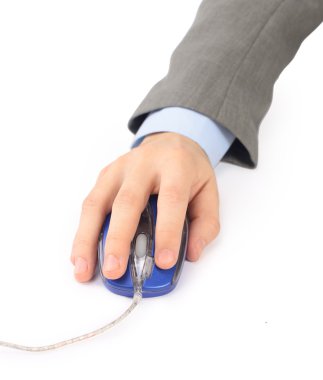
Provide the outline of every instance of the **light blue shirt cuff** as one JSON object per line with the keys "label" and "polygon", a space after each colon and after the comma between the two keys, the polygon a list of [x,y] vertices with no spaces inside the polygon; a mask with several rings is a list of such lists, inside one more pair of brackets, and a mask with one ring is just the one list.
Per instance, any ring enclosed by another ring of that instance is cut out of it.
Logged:
{"label": "light blue shirt cuff", "polygon": [[199,144],[208,156],[213,167],[217,165],[230,147],[236,137],[226,128],[222,127],[206,116],[200,113],[187,108],[179,107],[167,107],[160,110],[154,111],[149,114],[139,128],[130,147],[133,148],[139,145],[148,134],[159,132],[175,132],[190,138]]}

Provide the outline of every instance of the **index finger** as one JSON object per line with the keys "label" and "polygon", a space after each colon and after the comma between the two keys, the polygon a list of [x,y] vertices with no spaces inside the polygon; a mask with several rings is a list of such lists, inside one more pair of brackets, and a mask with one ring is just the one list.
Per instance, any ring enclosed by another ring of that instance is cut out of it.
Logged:
{"label": "index finger", "polygon": [[119,186],[120,179],[116,176],[113,169],[106,169],[102,170],[94,187],[83,201],[81,214],[78,228],[74,238],[70,260],[75,265],[74,274],[76,279],[82,282],[87,281],[92,277],[96,265],[97,255],[97,247],[99,234],[103,223],[107,213],[111,208],[112,203]]}

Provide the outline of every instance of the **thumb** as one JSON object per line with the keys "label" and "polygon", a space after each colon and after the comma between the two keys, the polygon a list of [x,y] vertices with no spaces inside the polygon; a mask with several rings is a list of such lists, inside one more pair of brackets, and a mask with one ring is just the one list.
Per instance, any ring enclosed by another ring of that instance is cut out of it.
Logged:
{"label": "thumb", "polygon": [[188,214],[190,221],[187,254],[186,258],[190,261],[194,261],[198,260],[204,247],[217,237],[220,231],[219,214],[219,199],[217,186],[215,177],[214,175],[203,187],[191,201],[188,208]]}

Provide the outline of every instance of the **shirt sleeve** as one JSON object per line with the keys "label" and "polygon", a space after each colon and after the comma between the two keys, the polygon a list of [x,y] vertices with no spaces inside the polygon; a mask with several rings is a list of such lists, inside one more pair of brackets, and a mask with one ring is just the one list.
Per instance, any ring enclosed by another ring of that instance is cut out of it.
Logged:
{"label": "shirt sleeve", "polygon": [[139,145],[148,134],[159,132],[175,132],[190,138],[199,144],[208,156],[213,167],[216,167],[231,145],[235,137],[228,129],[219,125],[209,118],[200,113],[184,107],[165,107],[165,108],[149,113],[139,128],[130,147],[133,148]]}

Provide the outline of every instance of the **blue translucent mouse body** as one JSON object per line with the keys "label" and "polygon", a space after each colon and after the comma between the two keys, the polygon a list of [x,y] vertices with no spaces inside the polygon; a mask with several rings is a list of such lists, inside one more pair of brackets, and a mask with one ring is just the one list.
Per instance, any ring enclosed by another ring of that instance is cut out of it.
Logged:
{"label": "blue translucent mouse body", "polygon": [[142,286],[142,297],[153,297],[163,295],[174,289],[179,279],[186,256],[188,237],[188,219],[186,215],[184,223],[180,248],[179,255],[177,262],[172,268],[165,270],[156,266],[154,261],[155,247],[155,230],[157,214],[157,195],[151,195],[146,207],[142,213],[140,219],[137,229],[131,244],[128,263],[126,271],[122,277],[114,280],[108,279],[104,276],[102,271],[104,259],[104,250],[107,233],[109,228],[111,213],[106,216],[100,235],[98,245],[98,259],[100,274],[104,284],[110,291],[123,296],[132,297],[134,293],[134,283],[133,279],[135,274],[140,272],[144,274],[144,280]]}

